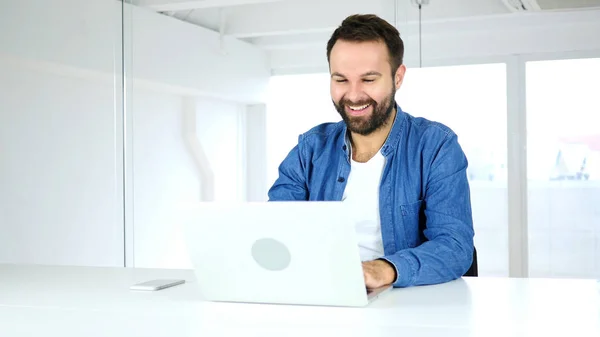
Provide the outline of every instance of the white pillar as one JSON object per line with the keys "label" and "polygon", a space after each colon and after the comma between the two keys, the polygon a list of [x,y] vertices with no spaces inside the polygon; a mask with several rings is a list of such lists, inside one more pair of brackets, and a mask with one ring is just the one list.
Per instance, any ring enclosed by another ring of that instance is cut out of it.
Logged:
{"label": "white pillar", "polygon": [[245,150],[246,174],[246,201],[267,201],[267,174],[266,119],[266,104],[246,105]]}

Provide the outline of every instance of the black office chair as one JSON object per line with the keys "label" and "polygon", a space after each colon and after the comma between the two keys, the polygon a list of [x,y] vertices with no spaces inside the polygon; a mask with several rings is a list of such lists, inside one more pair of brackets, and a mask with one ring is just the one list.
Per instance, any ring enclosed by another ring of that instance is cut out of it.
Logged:
{"label": "black office chair", "polygon": [[466,273],[465,272],[464,276],[471,277],[477,277],[478,275],[477,255],[477,252],[475,248],[474,247],[473,259],[472,263],[470,267]]}

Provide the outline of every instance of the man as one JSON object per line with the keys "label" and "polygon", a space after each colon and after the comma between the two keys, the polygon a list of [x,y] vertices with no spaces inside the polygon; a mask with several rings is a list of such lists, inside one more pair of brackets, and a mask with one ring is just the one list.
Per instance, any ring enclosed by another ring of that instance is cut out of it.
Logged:
{"label": "man", "polygon": [[396,287],[442,283],[461,277],[472,264],[474,251],[472,218],[469,187],[466,175],[467,160],[452,130],[442,124],[414,117],[402,111],[395,101],[395,93],[401,86],[406,69],[403,63],[404,46],[396,28],[374,15],[354,15],[345,19],[332,35],[327,45],[327,54],[331,76],[330,89],[332,100],[343,121],[319,125],[299,136],[299,141],[279,167],[279,176],[269,192],[269,200],[343,201],[352,205],[351,216],[355,220],[366,286],[371,289],[390,284]]}

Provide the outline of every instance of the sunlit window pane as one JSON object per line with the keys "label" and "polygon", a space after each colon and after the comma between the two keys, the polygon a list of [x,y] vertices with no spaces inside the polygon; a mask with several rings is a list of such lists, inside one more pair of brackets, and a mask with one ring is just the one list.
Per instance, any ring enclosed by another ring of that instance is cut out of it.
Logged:
{"label": "sunlit window pane", "polygon": [[527,89],[527,139],[529,200],[528,205],[530,277],[574,277],[593,278],[600,277],[600,98],[600,59],[561,60],[528,62],[526,66]]}

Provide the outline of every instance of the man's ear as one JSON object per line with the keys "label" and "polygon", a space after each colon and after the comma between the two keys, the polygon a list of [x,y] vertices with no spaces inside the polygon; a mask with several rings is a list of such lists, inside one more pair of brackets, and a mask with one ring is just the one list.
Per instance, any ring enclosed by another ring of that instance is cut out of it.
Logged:
{"label": "man's ear", "polygon": [[399,66],[395,74],[394,79],[394,83],[396,88],[399,89],[403,82],[406,70],[406,68],[404,64],[403,64]]}

